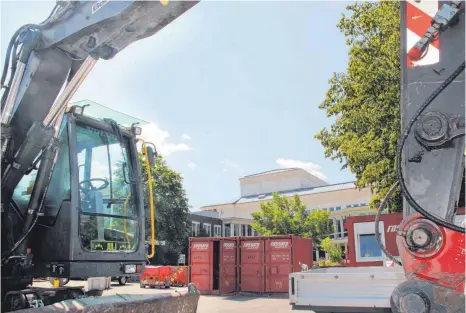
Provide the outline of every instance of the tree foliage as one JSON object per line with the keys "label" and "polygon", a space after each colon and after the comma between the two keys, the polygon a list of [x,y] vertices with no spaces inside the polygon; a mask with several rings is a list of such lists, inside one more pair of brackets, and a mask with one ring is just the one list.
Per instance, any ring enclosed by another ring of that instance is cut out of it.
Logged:
{"label": "tree foliage", "polygon": [[306,211],[306,207],[302,202],[297,194],[293,198],[283,197],[275,192],[271,201],[265,203],[261,203],[261,211],[252,213],[253,221],[252,228],[257,232],[264,236],[292,234],[306,238],[312,238],[313,244],[318,245],[323,237],[333,232],[333,226],[329,219],[330,212],[323,210],[313,210],[308,214]]}
{"label": "tree foliage", "polygon": [[323,239],[320,246],[322,250],[328,253],[329,258],[331,262],[338,262],[341,260],[342,256],[342,252],[340,248],[335,245],[333,240],[330,237],[326,237],[328,238]]}
{"label": "tree foliage", "polygon": [[[151,260],[151,263],[164,265],[173,264],[177,264],[178,258],[184,247],[189,235],[189,228],[187,220],[189,209],[187,197],[182,185],[182,178],[180,174],[169,168],[164,160],[158,155],[155,166],[151,168],[151,175],[152,181],[155,211],[155,233],[157,241],[165,241],[165,246],[156,249],[155,258]],[[144,199],[146,230],[146,238],[150,240],[150,218],[149,195],[147,172],[144,166],[142,166],[142,174],[144,190]],[[145,164],[145,160],[141,156],[141,164]]]}
{"label": "tree foliage", "polygon": [[[396,146],[400,131],[400,5],[398,1],[379,1],[358,3],[347,6],[347,13],[343,15],[337,26],[346,38],[346,44],[350,47],[348,69],[343,73],[334,73],[329,82],[330,86],[323,102],[318,106],[327,112],[327,116],[335,118],[335,122],[328,128],[322,129],[316,136],[325,148],[325,156],[340,160],[344,168],[348,168],[355,174],[359,188],[370,186],[376,195],[371,200],[371,206],[376,207],[396,180],[395,160]],[[396,193],[389,204],[390,210],[395,211],[402,209],[400,193]]]}

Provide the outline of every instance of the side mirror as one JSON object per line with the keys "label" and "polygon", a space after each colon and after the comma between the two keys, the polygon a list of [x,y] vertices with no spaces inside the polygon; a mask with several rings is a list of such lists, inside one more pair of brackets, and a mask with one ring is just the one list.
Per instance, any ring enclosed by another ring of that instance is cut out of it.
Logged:
{"label": "side mirror", "polygon": [[149,165],[152,167],[155,166],[156,162],[156,155],[152,147],[148,146],[146,146],[146,147],[148,158]]}

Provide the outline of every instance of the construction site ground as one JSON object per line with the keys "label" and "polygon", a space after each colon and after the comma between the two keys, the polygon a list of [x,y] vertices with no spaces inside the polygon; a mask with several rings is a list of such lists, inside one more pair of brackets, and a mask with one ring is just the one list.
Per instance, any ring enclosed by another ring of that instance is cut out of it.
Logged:
{"label": "construction site ground", "polygon": [[[280,312],[292,312],[287,298],[255,297],[251,297],[233,296],[229,297],[211,296],[201,296],[197,313],[226,313],[249,312],[259,313]],[[175,292],[178,290],[186,290],[186,288],[171,287],[170,289],[144,288],[140,288],[139,283],[128,283],[122,287],[116,282],[112,282],[111,288],[104,291],[104,295],[127,294],[151,294],[171,292]],[[70,281],[66,286],[82,286],[87,287],[87,283],[84,279],[83,281]],[[33,285],[37,287],[45,287],[50,288],[51,286],[48,281],[35,281]]]}

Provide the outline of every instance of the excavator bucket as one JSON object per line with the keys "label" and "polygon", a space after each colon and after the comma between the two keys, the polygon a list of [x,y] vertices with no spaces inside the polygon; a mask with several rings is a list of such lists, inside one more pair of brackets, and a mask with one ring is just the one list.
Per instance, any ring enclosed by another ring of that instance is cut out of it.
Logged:
{"label": "excavator bucket", "polygon": [[187,292],[177,292],[176,294],[168,293],[152,295],[138,295],[120,294],[111,296],[93,297],[78,299],[67,300],[43,307],[35,308],[34,310],[28,309],[15,311],[15,313],[61,313],[65,312],[70,313],[78,312],[83,313],[99,313],[103,312],[110,313],[196,313],[200,294],[194,284],[189,284]]}

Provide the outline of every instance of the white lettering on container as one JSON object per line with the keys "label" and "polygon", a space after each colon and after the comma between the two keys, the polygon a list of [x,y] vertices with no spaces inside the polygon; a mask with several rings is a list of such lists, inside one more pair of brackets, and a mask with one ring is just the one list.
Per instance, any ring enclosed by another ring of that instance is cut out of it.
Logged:
{"label": "white lettering on container", "polygon": [[233,242],[225,242],[224,244],[224,248],[227,249],[233,249],[235,245]]}
{"label": "white lettering on container", "polygon": [[193,244],[192,248],[196,250],[208,250],[209,246],[209,244],[207,243],[197,243]]}
{"label": "white lettering on container", "polygon": [[289,244],[289,242],[285,241],[287,242],[279,242],[275,241],[270,243],[271,247],[278,248],[287,248]]}
{"label": "white lettering on container", "polygon": [[260,245],[260,243],[258,242],[247,242],[243,243],[243,248],[250,249],[258,249]]}

